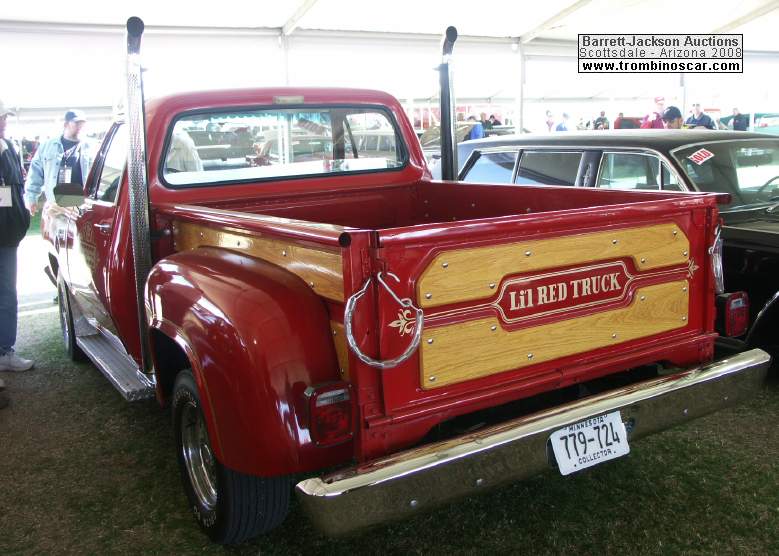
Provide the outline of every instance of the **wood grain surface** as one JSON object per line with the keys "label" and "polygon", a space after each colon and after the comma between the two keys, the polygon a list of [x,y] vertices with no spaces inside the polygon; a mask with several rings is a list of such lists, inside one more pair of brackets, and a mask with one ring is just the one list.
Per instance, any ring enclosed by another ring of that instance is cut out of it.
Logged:
{"label": "wood grain surface", "polygon": [[487,318],[430,329],[424,332],[421,344],[420,384],[425,389],[437,388],[505,371],[524,367],[673,330],[687,326],[689,299],[689,283],[685,280],[652,285],[637,290],[629,306],[572,319],[510,332],[503,329],[497,318]]}
{"label": "wood grain surface", "polygon": [[266,261],[283,268],[301,278],[321,296],[336,301],[344,302],[343,263],[341,254],[335,251],[306,247],[289,240],[282,240],[240,233],[235,231],[184,222],[175,222],[174,227],[174,244],[177,251],[206,246],[223,248],[243,253]]}
{"label": "wood grain surface", "polygon": [[689,240],[681,229],[673,222],[610,231],[576,234],[553,238],[474,248],[446,251],[439,253],[421,275],[417,285],[417,303],[423,308],[488,298],[497,292],[502,279],[509,275],[626,257],[631,257],[639,271],[687,263],[689,256]]}
{"label": "wood grain surface", "polygon": [[340,375],[343,380],[349,380],[350,373],[349,370],[349,355],[348,346],[346,340],[344,325],[335,321],[331,321],[330,324],[340,372]]}

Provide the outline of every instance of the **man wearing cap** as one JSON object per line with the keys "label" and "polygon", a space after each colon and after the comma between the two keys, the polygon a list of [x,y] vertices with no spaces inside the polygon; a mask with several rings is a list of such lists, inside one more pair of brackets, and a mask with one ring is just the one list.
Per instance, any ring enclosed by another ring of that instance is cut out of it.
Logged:
{"label": "man wearing cap", "polygon": [[685,124],[690,128],[705,128],[714,130],[716,127],[712,118],[703,112],[699,103],[693,103],[693,114],[686,120]]}
{"label": "man wearing cap", "polygon": [[664,106],[665,100],[663,96],[659,96],[654,98],[656,110],[643,118],[640,128],[645,129],[661,129],[665,128],[662,118],[664,111]]}
{"label": "man wearing cap", "polygon": [[69,110],[65,113],[63,133],[61,137],[49,140],[38,148],[31,162],[26,182],[25,202],[33,215],[37,212],[39,199],[43,192],[48,202],[54,203],[54,187],[60,183],[73,183],[83,186],[87,177],[92,160],[88,144],[80,140],[80,135],[86,123],[86,118],[83,112],[79,110]]}
{"label": "man wearing cap", "polygon": [[[12,143],[5,139],[7,117],[14,114],[0,101],[0,326],[0,371],[26,371],[33,367],[33,361],[21,358],[14,351],[17,332],[17,312],[18,308],[16,284],[17,280],[17,254],[18,246],[29,226],[29,214],[23,205],[22,195],[23,191],[23,184],[21,160]],[[0,407],[7,405],[7,398],[1,393],[5,386],[0,380]]]}
{"label": "man wearing cap", "polygon": [[674,106],[670,106],[662,113],[662,121],[664,122],[667,129],[682,129],[683,123],[682,114],[678,107]]}

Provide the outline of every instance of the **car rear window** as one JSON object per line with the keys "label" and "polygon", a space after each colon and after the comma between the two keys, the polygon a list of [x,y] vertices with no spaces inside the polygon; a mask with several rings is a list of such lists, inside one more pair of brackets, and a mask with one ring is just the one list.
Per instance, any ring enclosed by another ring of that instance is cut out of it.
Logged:
{"label": "car rear window", "polygon": [[556,185],[573,186],[575,182],[582,154],[578,152],[559,152],[525,151],[521,156],[518,173],[515,183],[520,184]]}
{"label": "car rear window", "polygon": [[240,109],[232,111],[206,112],[185,115],[177,119],[170,132],[162,170],[163,181],[170,186],[181,187],[329,174],[387,170],[402,167],[406,160],[406,150],[392,117],[381,108],[306,107],[302,108]]}

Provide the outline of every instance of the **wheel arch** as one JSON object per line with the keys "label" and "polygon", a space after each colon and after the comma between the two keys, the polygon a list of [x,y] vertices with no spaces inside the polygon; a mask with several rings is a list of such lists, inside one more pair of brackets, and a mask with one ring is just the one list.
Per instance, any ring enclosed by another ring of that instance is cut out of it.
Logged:
{"label": "wheel arch", "polygon": [[196,380],[215,455],[225,466],[246,474],[269,476],[314,470],[348,460],[352,454],[351,443],[329,448],[317,448],[310,439],[303,393],[307,387],[338,379],[340,375],[325,304],[301,279],[267,262],[217,248],[199,248],[171,255],[154,266],[147,282],[146,302],[158,383],[157,396],[161,403],[167,403],[177,373],[188,365]]}

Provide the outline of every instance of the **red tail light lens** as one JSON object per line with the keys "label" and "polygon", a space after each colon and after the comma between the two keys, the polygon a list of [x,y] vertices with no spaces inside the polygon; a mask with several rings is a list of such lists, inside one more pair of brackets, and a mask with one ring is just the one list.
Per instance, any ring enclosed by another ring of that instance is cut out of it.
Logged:
{"label": "red tail light lens", "polygon": [[315,387],[310,387],[306,390],[305,394],[308,399],[309,419],[309,427],[312,438],[318,446],[331,446],[345,442],[351,439],[353,435],[353,403],[350,384],[339,382]]}
{"label": "red tail light lens", "polygon": [[722,294],[717,297],[717,330],[723,335],[729,337],[736,337],[741,336],[746,333],[749,325],[749,304],[748,295],[744,292],[734,292],[736,293]]}

